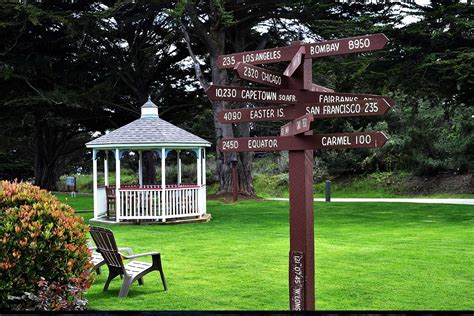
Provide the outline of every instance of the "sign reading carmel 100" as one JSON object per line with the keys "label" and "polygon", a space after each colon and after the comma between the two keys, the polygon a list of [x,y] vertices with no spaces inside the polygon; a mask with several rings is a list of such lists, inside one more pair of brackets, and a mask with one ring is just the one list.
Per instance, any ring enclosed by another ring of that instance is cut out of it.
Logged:
{"label": "sign reading carmel 100", "polygon": [[[226,109],[217,114],[221,123],[238,123],[264,121],[291,121],[281,127],[280,136],[229,138],[222,139],[218,145],[222,152],[268,151],[289,150],[290,232],[289,271],[289,288],[290,310],[315,310],[314,263],[313,172],[313,149],[373,148],[382,147],[388,139],[382,132],[370,132],[319,134],[313,135],[311,124],[315,119],[383,115],[395,104],[391,97],[366,94],[340,93],[312,82],[312,59],[316,58],[377,50],[383,48],[389,40],[384,34],[368,35],[309,44],[300,42],[293,42],[290,46],[218,56],[217,64],[220,69],[232,68],[239,78],[267,86],[267,88],[224,86],[211,85],[206,92],[211,100],[278,104],[273,106],[261,106],[250,108]],[[291,62],[282,74],[254,65],[282,62]]]}

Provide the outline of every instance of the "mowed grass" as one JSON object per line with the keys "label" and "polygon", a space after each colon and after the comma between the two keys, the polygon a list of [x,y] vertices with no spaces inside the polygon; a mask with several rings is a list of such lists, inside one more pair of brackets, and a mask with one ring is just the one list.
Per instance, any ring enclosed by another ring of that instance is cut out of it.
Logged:
{"label": "mowed grass", "polygon": [[[474,310],[474,208],[470,206],[393,203],[315,203],[316,292],[317,310]],[[210,201],[207,208],[214,218],[208,223],[173,225],[110,225],[120,246],[131,246],[136,253],[161,251],[168,291],[163,290],[158,272],[153,272],[145,277],[145,286],[139,286],[136,282],[131,288],[129,297],[124,299],[116,297],[122,281],[118,278],[112,282],[108,292],[102,291],[108,270],[105,266],[102,275],[98,276],[87,294],[90,309],[97,310],[288,310],[288,253],[289,247],[288,202],[265,201],[261,202],[247,201],[230,204]],[[81,213],[88,219],[93,213]]]}
{"label": "mowed grass", "polygon": [[62,202],[68,204],[76,210],[78,211],[87,210],[93,210],[93,199],[92,195],[88,195],[78,194],[74,197],[71,196],[70,193],[55,193],[54,195]]}

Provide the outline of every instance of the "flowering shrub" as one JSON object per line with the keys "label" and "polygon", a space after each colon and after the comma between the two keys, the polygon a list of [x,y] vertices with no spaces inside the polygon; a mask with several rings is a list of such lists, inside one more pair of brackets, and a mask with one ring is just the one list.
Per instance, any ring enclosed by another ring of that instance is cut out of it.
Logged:
{"label": "flowering shrub", "polygon": [[[89,229],[81,217],[75,215],[73,209],[69,206],[61,203],[52,195],[46,191],[26,183],[9,182],[1,181],[0,187],[0,309],[17,309],[14,305],[19,303],[15,298],[24,296],[40,298],[46,293],[50,294],[55,293],[58,297],[49,297],[50,302],[63,302],[50,307],[56,310],[70,307],[66,302],[75,302],[90,285],[91,277],[88,271],[91,266],[88,258],[90,254],[86,242],[86,235]],[[38,305],[34,309],[43,308]]]}
{"label": "flowering shrub", "polygon": [[21,297],[11,296],[9,297],[9,301],[13,303],[13,309],[20,311],[30,310],[51,311],[69,310],[81,311],[85,309],[87,302],[87,300],[81,298],[82,289],[74,284],[60,284],[57,282],[52,282],[50,285],[43,277],[37,284],[38,286],[37,295],[26,291]]}

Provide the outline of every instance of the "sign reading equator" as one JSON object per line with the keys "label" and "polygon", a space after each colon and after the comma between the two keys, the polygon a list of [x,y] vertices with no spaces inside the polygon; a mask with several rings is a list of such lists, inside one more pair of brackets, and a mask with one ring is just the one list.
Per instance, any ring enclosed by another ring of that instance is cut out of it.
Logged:
{"label": "sign reading equator", "polygon": [[378,100],[368,100],[352,102],[333,103],[321,104],[299,104],[288,106],[268,106],[249,108],[229,109],[218,112],[217,117],[220,123],[238,123],[264,121],[292,120],[306,114],[312,114],[315,119],[343,117],[369,116],[384,115],[390,108],[389,104],[383,99]]}
{"label": "sign reading equator", "polygon": [[330,134],[304,135],[296,137],[277,136],[257,137],[225,138],[219,141],[218,147],[221,152],[245,152],[249,151],[256,152],[272,151],[293,150],[333,149],[360,148],[375,148],[382,147],[388,139],[384,133],[380,132],[357,132],[353,133],[340,133]]}
{"label": "sign reading equator", "polygon": [[217,61],[217,67],[220,69],[233,68],[238,62],[242,62],[255,65],[261,64],[282,62],[287,61],[291,61],[295,55],[300,49],[300,47],[305,47],[305,58],[315,58],[339,55],[377,50],[384,48],[389,39],[383,34],[379,33],[369,35],[346,38],[292,46],[282,47],[245,52],[231,54],[218,56]]}
{"label": "sign reading equator", "polygon": [[390,97],[367,94],[339,93],[312,91],[307,91],[292,89],[282,89],[260,88],[241,87],[210,85],[206,92],[210,100],[221,101],[248,102],[275,103],[273,104],[322,103],[351,102],[366,99],[385,99],[391,105],[395,103]]}

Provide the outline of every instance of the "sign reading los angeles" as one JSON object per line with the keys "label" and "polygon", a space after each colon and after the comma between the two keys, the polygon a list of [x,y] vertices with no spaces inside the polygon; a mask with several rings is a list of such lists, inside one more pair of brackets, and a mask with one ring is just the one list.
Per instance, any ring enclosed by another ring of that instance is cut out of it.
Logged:
{"label": "sign reading los angeles", "polygon": [[[365,52],[383,49],[389,39],[383,34],[372,34],[369,35],[333,40],[303,45],[305,49],[305,54],[304,58],[315,58]],[[300,46],[293,46],[283,47],[231,54],[227,55],[222,55],[217,58],[217,65],[219,69],[232,68],[239,62],[247,63],[253,65],[291,61],[295,55],[300,51]]]}
{"label": "sign reading los angeles", "polygon": [[[227,86],[211,85],[206,92],[210,100],[221,101],[246,102],[246,108],[225,109],[217,113],[217,119],[225,124],[266,121],[290,121],[281,127],[279,136],[224,138],[218,142],[218,150],[223,153],[250,152],[289,151],[290,234],[289,271],[289,294],[290,310],[297,311],[315,309],[314,224],[313,179],[313,150],[361,148],[380,148],[389,140],[383,132],[364,132],[317,134],[313,135],[311,124],[318,119],[383,115],[396,103],[389,97],[370,94],[341,93],[312,82],[312,59],[317,58],[372,51],[381,49],[389,42],[384,34],[367,35],[306,44],[298,42],[288,46],[219,56],[217,60],[218,69],[233,69],[239,78],[264,87]],[[257,65],[287,61],[286,69],[280,73]],[[273,104],[268,106],[259,106],[254,103]],[[252,103],[252,107],[248,107],[248,103]]]}

